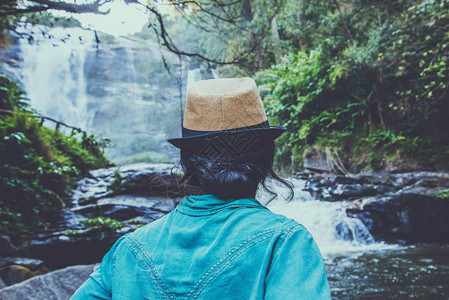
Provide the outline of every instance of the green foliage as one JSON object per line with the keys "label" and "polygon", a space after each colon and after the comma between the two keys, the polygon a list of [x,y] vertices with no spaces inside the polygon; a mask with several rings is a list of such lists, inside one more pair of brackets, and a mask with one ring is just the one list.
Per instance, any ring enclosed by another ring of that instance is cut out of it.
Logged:
{"label": "green foliage", "polygon": [[51,13],[44,11],[45,12],[32,13],[28,13],[24,15],[23,21],[32,24],[36,24],[48,26],[53,27],[61,27],[65,28],[70,27],[81,27],[81,23],[77,20],[72,17],[54,17]]}
{"label": "green foliage", "polygon": [[114,171],[114,179],[108,188],[113,191],[116,192],[117,192],[121,191],[123,187],[122,178],[118,169]]}
{"label": "green foliage", "polygon": [[437,198],[445,199],[449,199],[449,189],[445,189],[440,191],[439,191],[437,195]]}
{"label": "green foliage", "polygon": [[44,230],[66,204],[70,197],[70,182],[81,174],[92,168],[104,167],[108,162],[104,156],[100,145],[93,137],[85,136],[80,141],[74,136],[66,136],[60,132],[41,126],[39,119],[33,116],[32,112],[27,111],[28,107],[23,93],[14,82],[2,74],[0,80],[0,102],[3,108],[13,111],[13,114],[5,113],[0,114],[0,171],[2,175],[0,179],[0,217],[2,221],[0,225],[0,231],[10,235],[16,239],[27,236],[39,231]]}
{"label": "green foliage", "polygon": [[[0,19],[0,47],[4,45],[4,44],[8,44],[6,38],[7,40],[8,35],[4,33],[8,30],[14,30],[15,28],[15,22],[17,22],[19,18],[19,16],[2,16]],[[0,5],[0,12],[3,8],[1,2]]]}
{"label": "green foliage", "polygon": [[92,219],[81,220],[80,223],[81,224],[86,228],[98,228],[102,230],[107,230],[116,231],[126,226],[125,225],[125,224],[115,219],[99,216],[101,217],[90,218]]}
{"label": "green foliage", "polygon": [[29,106],[26,100],[23,90],[20,89],[15,82],[10,79],[9,77],[2,73],[0,73],[0,109],[5,110],[13,111],[14,109],[23,110],[28,110]]}
{"label": "green foliage", "polygon": [[319,145],[340,151],[348,164],[355,167],[355,171],[365,168],[372,170],[384,168],[387,162],[393,160],[401,161],[409,160],[429,169],[435,169],[436,165],[449,160],[449,120],[446,115],[449,110],[448,78],[449,46],[449,1],[400,1],[393,3],[381,1],[356,1],[335,1],[331,6],[328,2],[302,1],[299,19],[293,19],[295,12],[282,16],[278,21],[289,34],[283,37],[288,39],[293,53],[284,57],[283,62],[256,75],[269,119],[288,128],[288,133],[281,139],[278,161],[284,164],[300,165],[305,150],[312,145]]}
{"label": "green foliage", "polygon": [[91,239],[102,240],[106,238],[111,235],[113,235],[118,231],[126,226],[125,224],[115,219],[101,216],[83,220],[79,222],[81,229],[74,229],[65,231],[64,234],[68,236]]}
{"label": "green foliage", "polygon": [[[329,83],[326,77],[329,76],[330,65],[323,63],[321,51],[312,51],[309,53],[301,52],[296,55],[292,55],[281,64],[265,72],[259,73],[256,78],[260,84],[261,94],[264,99],[264,103],[270,122],[285,125],[290,133],[295,131],[295,134],[286,134],[281,143],[281,160],[286,161],[290,156],[292,151],[295,153],[301,152],[301,157],[295,157],[294,161],[301,161],[302,153],[306,145],[312,144],[316,141],[316,137],[320,130],[326,130],[338,121],[334,113],[324,110],[328,104],[325,91],[329,89]],[[317,115],[313,114],[315,111],[322,112]],[[324,123],[324,127],[316,125]]]}

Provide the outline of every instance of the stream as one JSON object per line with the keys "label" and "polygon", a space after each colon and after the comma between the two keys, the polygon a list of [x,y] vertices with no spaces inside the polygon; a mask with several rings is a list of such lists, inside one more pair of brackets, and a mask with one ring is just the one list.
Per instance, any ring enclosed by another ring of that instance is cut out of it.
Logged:
{"label": "stream", "polygon": [[449,244],[423,243],[412,245],[388,244],[384,242],[375,240],[360,220],[348,217],[345,211],[346,202],[326,202],[313,199],[308,192],[303,192],[305,181],[290,179],[295,185],[295,199],[290,203],[277,201],[267,206],[274,212],[282,214],[294,219],[303,224],[313,235],[324,257],[330,286],[333,299],[449,299]]}

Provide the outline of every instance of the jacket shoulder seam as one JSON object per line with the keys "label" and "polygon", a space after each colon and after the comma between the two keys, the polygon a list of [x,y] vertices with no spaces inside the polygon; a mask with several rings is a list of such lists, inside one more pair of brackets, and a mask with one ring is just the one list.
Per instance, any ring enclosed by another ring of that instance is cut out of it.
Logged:
{"label": "jacket shoulder seam", "polygon": [[114,281],[116,270],[116,257],[118,248],[124,239],[125,241],[130,234],[129,232],[121,237],[116,241],[115,246],[114,252],[112,255],[112,266],[111,283],[111,288],[110,293],[108,290],[108,292],[111,297],[114,293],[113,288],[114,290],[114,286],[112,283]]}
{"label": "jacket shoulder seam", "polygon": [[305,229],[303,225],[299,224],[296,224],[283,232],[282,239],[279,244],[274,251],[273,254],[272,262],[274,262],[277,258],[279,249],[282,247],[287,237],[291,236],[293,233],[299,230],[303,230]]}

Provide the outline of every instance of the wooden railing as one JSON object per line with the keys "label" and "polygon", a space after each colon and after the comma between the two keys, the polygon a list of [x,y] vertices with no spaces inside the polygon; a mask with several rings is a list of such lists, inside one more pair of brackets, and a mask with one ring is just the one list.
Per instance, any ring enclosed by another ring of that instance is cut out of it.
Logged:
{"label": "wooden railing", "polygon": [[[63,122],[56,120],[52,118],[40,115],[32,114],[28,116],[40,119],[40,125],[42,126],[45,121],[47,120],[56,124],[55,129],[55,130],[59,130],[59,127],[62,126],[67,128],[72,129],[72,133],[76,132],[86,134],[88,133],[80,128],[71,126]],[[9,110],[0,109],[0,113],[3,114],[8,114],[13,116],[16,112]]]}

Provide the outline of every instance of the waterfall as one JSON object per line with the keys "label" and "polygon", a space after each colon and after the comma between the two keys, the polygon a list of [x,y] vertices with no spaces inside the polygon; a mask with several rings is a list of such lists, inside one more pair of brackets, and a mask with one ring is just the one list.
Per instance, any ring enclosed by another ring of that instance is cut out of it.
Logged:
{"label": "waterfall", "polygon": [[[105,137],[112,141],[111,145],[105,150],[108,158],[120,164],[132,161],[163,162],[175,161],[176,149],[166,142],[167,138],[177,136],[180,125],[176,113],[180,107],[176,99],[178,91],[175,78],[167,74],[156,43],[135,36],[123,37],[114,37],[98,32],[100,43],[97,44],[94,32],[77,28],[54,28],[38,25],[23,25],[18,28],[20,37],[15,44],[5,49],[0,59],[6,58],[0,68],[20,83],[28,98],[32,107],[40,114],[79,128],[100,138]],[[166,54],[166,63],[173,65],[177,57]],[[54,124],[46,121],[44,125],[54,129]]]}
{"label": "waterfall", "polygon": [[194,83],[200,80],[209,79],[216,79],[220,78],[220,73],[215,69],[211,68],[206,70],[207,71],[200,69],[202,68],[196,68],[189,70],[187,73],[187,89]]}
{"label": "waterfall", "polygon": [[[295,220],[306,227],[311,233],[318,245],[324,257],[328,257],[342,253],[385,249],[397,246],[386,245],[384,242],[376,242],[364,224],[359,219],[351,218],[346,215],[346,201],[329,202],[316,200],[312,197],[309,192],[303,191],[306,181],[294,178],[288,178],[294,185],[295,198],[290,202],[285,202],[286,190],[278,185],[274,187],[279,196],[266,205],[272,212],[284,215]],[[259,191],[257,197],[262,203],[266,203],[271,197],[267,192]]]}
{"label": "waterfall", "polygon": [[212,72],[213,79],[219,79],[220,77],[220,73],[215,69],[211,69],[211,74]]}
{"label": "waterfall", "polygon": [[33,40],[19,39],[21,56],[19,77],[33,108],[42,114],[64,122],[72,126],[78,127],[90,131],[94,114],[88,107],[87,85],[85,75],[85,64],[87,53],[94,45],[94,33],[77,28],[53,28],[49,32],[47,28],[40,26],[34,26],[30,29],[24,26],[18,29],[27,34],[32,34]]}

